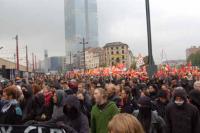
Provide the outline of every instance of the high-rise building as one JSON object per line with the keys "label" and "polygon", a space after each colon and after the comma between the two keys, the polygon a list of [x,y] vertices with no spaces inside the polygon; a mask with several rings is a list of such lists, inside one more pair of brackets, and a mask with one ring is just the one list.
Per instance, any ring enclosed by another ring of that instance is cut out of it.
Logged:
{"label": "high-rise building", "polygon": [[[97,14],[97,1],[95,0],[65,0],[64,7],[65,5],[65,33],[66,53],[66,57],[67,55],[66,62],[68,64],[70,64],[70,59],[71,58],[74,56],[72,55],[70,56],[70,52],[73,54],[76,54],[78,50],[79,51],[82,51],[82,46],[80,43],[83,37],[84,38],[85,38],[88,43],[86,46],[87,47],[97,47],[98,45],[98,33]],[[71,59],[72,62],[73,60],[74,59]]]}

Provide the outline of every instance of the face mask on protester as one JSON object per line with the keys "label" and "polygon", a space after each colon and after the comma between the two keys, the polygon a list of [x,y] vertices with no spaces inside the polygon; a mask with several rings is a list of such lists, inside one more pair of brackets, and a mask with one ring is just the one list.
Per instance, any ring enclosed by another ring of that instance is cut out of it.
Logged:
{"label": "face mask on protester", "polygon": [[179,106],[182,106],[184,103],[184,101],[175,101],[175,104]]}

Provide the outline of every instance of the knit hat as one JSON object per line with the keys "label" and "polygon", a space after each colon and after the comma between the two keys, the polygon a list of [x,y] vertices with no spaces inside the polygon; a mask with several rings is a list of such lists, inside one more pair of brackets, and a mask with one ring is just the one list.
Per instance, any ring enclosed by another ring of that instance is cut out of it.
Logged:
{"label": "knit hat", "polygon": [[185,102],[187,99],[187,94],[184,88],[182,87],[177,87],[176,89],[175,87],[174,94],[174,102],[176,98],[177,97],[181,97]]}

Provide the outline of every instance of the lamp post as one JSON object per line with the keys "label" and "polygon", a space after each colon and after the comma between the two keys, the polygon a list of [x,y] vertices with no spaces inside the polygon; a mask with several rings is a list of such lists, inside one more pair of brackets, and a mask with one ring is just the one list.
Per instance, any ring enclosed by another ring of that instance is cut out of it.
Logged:
{"label": "lamp post", "polygon": [[83,44],[83,51],[84,63],[84,73],[85,75],[86,68],[85,55],[85,45],[89,43],[85,41],[85,37],[84,39],[83,37],[82,42],[79,43],[82,44]]}
{"label": "lamp post", "polygon": [[152,49],[152,45],[151,30],[151,26],[150,11],[149,0],[145,0],[146,6],[146,12],[147,28],[148,44],[148,72],[149,78],[153,78],[152,77],[156,70],[156,68],[153,57]]}

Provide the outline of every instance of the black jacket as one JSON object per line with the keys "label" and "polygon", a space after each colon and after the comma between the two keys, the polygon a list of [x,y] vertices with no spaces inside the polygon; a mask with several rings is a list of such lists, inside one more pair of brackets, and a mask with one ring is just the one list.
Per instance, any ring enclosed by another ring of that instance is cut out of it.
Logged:
{"label": "black jacket", "polygon": [[109,97],[108,96],[108,100],[116,103],[117,107],[120,107],[120,101],[121,101],[120,97],[115,94],[113,95]]}
{"label": "black jacket", "polygon": [[[76,111],[69,113],[71,114],[66,115],[65,111],[63,109],[63,111],[65,114],[65,115],[62,116],[56,119],[53,119],[45,123],[47,124],[51,123],[55,123],[59,126],[60,125],[67,125],[71,127],[77,131],[79,133],[89,133],[89,127],[88,118],[81,112],[80,107],[80,103],[77,97],[73,96],[74,95],[71,95],[67,96],[66,100],[64,100],[64,106],[65,104],[64,109],[66,105],[71,107],[77,110],[74,110]],[[70,115],[72,116],[76,116],[73,118],[71,118]],[[75,112],[76,112],[76,114],[72,114]]]}
{"label": "black jacket", "polygon": [[36,112],[35,108],[36,108],[35,104],[35,100],[33,95],[32,88],[30,86],[26,86],[27,91],[26,92],[24,91],[23,90],[24,98],[20,104],[20,106],[22,110],[22,123],[24,123],[30,120],[33,120],[36,114]]}
{"label": "black jacket", "polygon": [[22,111],[20,107],[18,102],[15,100],[11,100],[5,103],[4,104],[1,109],[0,112],[0,124],[13,124],[18,125],[22,118]]}
{"label": "black jacket", "polygon": [[199,125],[199,113],[197,109],[197,108],[190,104],[186,103],[183,103],[185,104],[181,106],[177,106],[175,103],[171,103],[167,106],[166,111],[166,115],[167,129],[168,133],[199,133],[200,131],[198,131]]}
{"label": "black jacket", "polygon": [[[152,111],[151,116],[151,123],[149,131],[149,133],[166,133],[166,124],[164,120],[158,115],[156,111]],[[140,110],[135,110],[133,113],[134,116],[137,117],[138,117],[139,111]]]}
{"label": "black jacket", "polygon": [[200,113],[200,91],[198,90],[192,90],[189,94],[190,101],[193,105],[197,107]]}
{"label": "black jacket", "polygon": [[134,98],[129,98],[125,101],[124,102],[121,108],[121,112],[123,113],[127,113],[132,114],[134,110],[137,110],[138,108],[138,106]]}
{"label": "black jacket", "polygon": [[155,109],[158,113],[158,115],[162,117],[164,120],[166,117],[166,108],[169,102],[167,101],[164,103],[162,103],[159,99],[155,101],[154,100],[153,105]]}

